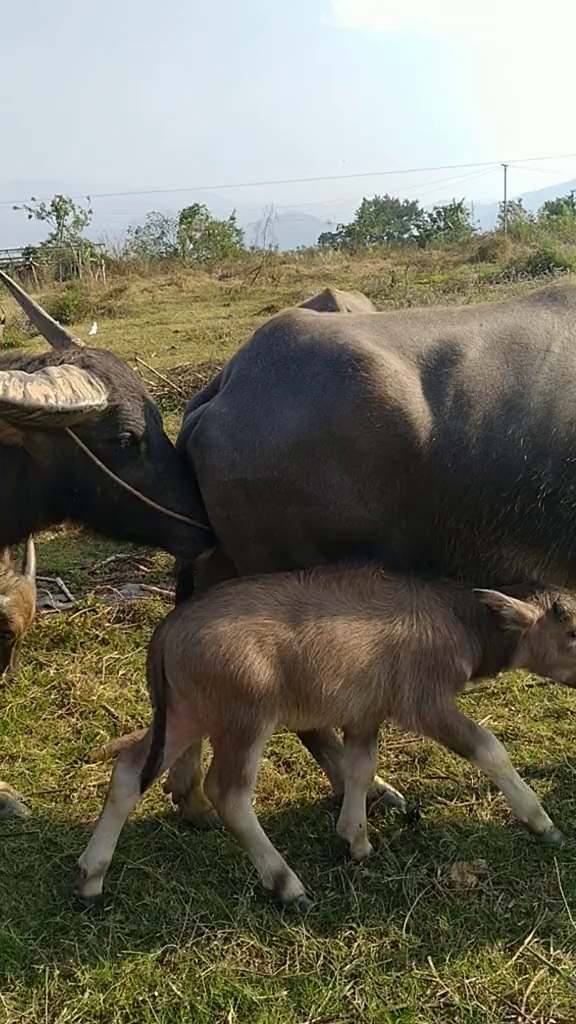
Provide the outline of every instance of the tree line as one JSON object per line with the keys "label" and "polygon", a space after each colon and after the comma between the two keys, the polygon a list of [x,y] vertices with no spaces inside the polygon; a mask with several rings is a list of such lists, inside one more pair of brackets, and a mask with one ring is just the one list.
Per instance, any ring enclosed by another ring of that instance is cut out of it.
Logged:
{"label": "tree line", "polygon": [[[264,232],[265,241],[248,247],[234,212],[224,219],[215,218],[204,204],[197,203],[184,207],[174,216],[156,211],[150,212],[143,223],[129,227],[121,240],[96,244],[84,236],[94,214],[89,199],[84,206],[63,195],[57,195],[49,202],[34,200],[15,208],[47,226],[48,233],[44,241],[28,250],[31,263],[49,264],[60,281],[81,276],[93,263],[106,257],[135,262],[176,261],[185,265],[197,265],[208,269],[213,265],[240,258],[249,251],[275,249],[274,239]],[[418,200],[402,199],[386,194],[362,200],[351,222],[320,234],[317,244],[319,250],[357,251],[385,245],[427,247],[432,245],[467,242],[480,232],[464,198],[424,209]],[[566,241],[576,241],[576,193],[573,189],[567,195],[544,203],[536,214],[526,210],[521,199],[500,205],[495,232],[502,233],[505,227],[513,240],[530,242],[544,235],[555,235]]]}

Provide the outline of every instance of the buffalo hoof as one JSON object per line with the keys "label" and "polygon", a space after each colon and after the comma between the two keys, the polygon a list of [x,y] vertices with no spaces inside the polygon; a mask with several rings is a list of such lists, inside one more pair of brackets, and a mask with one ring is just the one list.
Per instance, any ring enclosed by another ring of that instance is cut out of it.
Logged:
{"label": "buffalo hoof", "polygon": [[193,810],[186,806],[186,802],[184,801],[178,805],[178,809],[181,819],[187,826],[200,831],[208,831],[223,828],[222,823],[215,809],[211,807],[207,810],[200,812]]}
{"label": "buffalo hoof", "polygon": [[30,809],[23,803],[21,795],[13,789],[8,784],[0,782],[0,821],[20,820],[29,817],[31,813]]}
{"label": "buffalo hoof", "polygon": [[548,845],[555,845],[553,846],[561,845],[564,839],[563,833],[558,828],[554,827],[539,835],[541,840]]}
{"label": "buffalo hoof", "polygon": [[403,795],[392,786],[383,780],[376,776],[372,785],[367,794],[367,810],[369,815],[374,815],[391,808],[404,811],[406,808],[406,801]]}

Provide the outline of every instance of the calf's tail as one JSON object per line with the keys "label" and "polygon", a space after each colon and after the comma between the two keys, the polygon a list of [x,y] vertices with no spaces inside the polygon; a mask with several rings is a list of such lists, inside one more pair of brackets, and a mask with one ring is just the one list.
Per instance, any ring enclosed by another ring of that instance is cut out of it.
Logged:
{"label": "calf's tail", "polygon": [[162,641],[163,630],[159,629],[153,637],[149,648],[147,660],[147,677],[149,694],[154,710],[151,743],[149,751],[140,776],[140,790],[142,794],[152,783],[160,770],[164,755],[166,734],[168,701],[168,683],[165,672],[164,657],[164,645]]}

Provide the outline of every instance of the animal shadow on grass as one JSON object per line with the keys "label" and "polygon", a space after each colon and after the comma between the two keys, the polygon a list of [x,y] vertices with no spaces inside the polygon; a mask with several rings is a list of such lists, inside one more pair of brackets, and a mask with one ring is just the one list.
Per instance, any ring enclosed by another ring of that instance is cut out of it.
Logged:
{"label": "animal shadow on grass", "polygon": [[[265,944],[280,936],[289,941],[304,927],[308,935],[351,942],[359,928],[392,945],[400,967],[425,961],[432,952],[437,964],[469,947],[498,944],[514,949],[537,923],[541,941],[551,934],[561,941],[569,932],[565,901],[576,909],[576,881],[570,882],[569,862],[574,860],[576,841],[560,805],[550,807],[568,836],[564,848],[549,849],[504,815],[481,821],[476,805],[449,806],[462,798],[461,786],[442,782],[427,799],[418,823],[406,826],[395,812],[373,820],[370,831],[375,853],[363,865],[352,865],[334,831],[336,812],[332,802],[311,802],[260,815],[269,836],[317,898],[312,911],[304,920],[291,911],[281,911],[264,896],[246,855],[225,831],[198,833],[182,825],[175,815],[135,818],[127,822],[106,880],[104,909],[90,912],[79,910],[72,897],[76,878],[75,861],[88,839],[89,827],[42,813],[27,822],[3,826],[0,838],[0,981],[36,973],[40,964],[57,962],[61,971],[120,957],[127,951],[147,952],[201,944],[205,953],[226,934],[226,943],[252,936]],[[445,874],[454,861],[475,862],[482,859],[486,866],[472,886],[454,887]],[[572,770],[555,767],[556,779],[565,793]],[[564,893],[558,888],[558,869],[564,879]]]}

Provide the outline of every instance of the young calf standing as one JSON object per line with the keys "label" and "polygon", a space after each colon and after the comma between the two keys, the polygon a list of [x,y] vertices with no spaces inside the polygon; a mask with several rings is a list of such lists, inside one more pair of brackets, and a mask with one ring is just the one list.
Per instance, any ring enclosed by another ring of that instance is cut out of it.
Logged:
{"label": "young calf standing", "polygon": [[0,680],[8,673],[17,671],[18,659],[23,639],[35,618],[36,606],[36,562],[33,538],[28,538],[25,549],[21,574],[13,569],[8,548],[0,548]]}
{"label": "young calf standing", "polygon": [[366,823],[366,795],[376,769],[378,728],[384,719],[432,738],[481,768],[502,791],[519,819],[544,840],[558,843],[562,837],[530,788],[519,778],[500,741],[457,709],[454,699],[470,680],[488,677],[508,668],[525,668],[571,686],[576,685],[576,600],[569,594],[532,585],[510,588],[506,592],[474,591],[447,581],[428,582],[370,567],[320,569],[230,581],[173,610],[155,631],[148,654],[148,684],[155,711],[153,726],[143,740],[119,756],[113,773],[105,806],[90,842],[79,861],[81,872],[79,895],[85,901],[97,900],[123,824],[145,788],[194,742],[208,735],[214,755],[204,788],[224,823],[250,855],[263,883],[283,903],[306,909],[309,901],[302,883],[267,838],[253,810],[252,794],[265,744],[280,724],[296,731],[343,727],[345,792],[336,832],[349,843],[351,856],[359,861],[371,852]]}
{"label": "young calf standing", "polygon": [[[36,560],[33,539],[29,538],[26,544],[21,574],[13,569],[8,548],[0,549],[0,684],[8,674],[13,674],[17,671],[19,654],[23,639],[34,619],[36,608]],[[7,784],[0,781],[0,820],[23,816],[28,813],[20,799],[20,795]]]}

